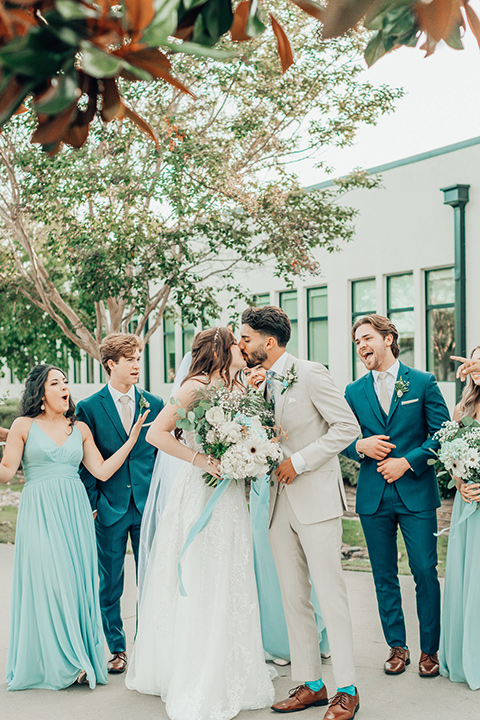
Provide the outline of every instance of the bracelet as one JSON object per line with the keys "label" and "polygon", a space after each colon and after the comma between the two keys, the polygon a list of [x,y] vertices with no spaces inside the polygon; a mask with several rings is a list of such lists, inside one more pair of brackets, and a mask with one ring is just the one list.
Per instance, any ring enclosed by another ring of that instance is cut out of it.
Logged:
{"label": "bracelet", "polygon": [[193,456],[191,462],[192,465],[194,465],[194,462],[196,458],[199,453],[199,451],[196,451]]}

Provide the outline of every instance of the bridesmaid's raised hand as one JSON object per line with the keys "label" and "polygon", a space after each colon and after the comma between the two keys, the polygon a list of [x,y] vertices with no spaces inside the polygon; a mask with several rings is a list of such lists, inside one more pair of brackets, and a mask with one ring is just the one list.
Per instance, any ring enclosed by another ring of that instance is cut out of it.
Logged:
{"label": "bridesmaid's raised hand", "polygon": [[133,444],[135,444],[139,436],[142,427],[150,411],[151,410],[147,410],[142,414],[140,414],[137,420],[130,430],[129,440],[133,440]]}

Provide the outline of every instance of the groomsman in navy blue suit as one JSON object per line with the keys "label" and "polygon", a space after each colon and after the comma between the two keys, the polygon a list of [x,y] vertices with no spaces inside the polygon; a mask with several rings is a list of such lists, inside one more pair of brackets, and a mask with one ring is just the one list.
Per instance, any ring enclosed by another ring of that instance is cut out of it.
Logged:
{"label": "groomsman in navy blue suit", "polygon": [[[112,655],[108,663],[108,672],[120,673],[125,670],[127,662],[126,641],[121,614],[120,602],[124,587],[124,561],[128,538],[130,538],[136,564],[138,559],[141,520],[147,497],[157,449],[144,439],[147,429],[144,425],[135,446],[121,468],[107,482],[99,482],[82,466],[81,474],[96,518],[96,529],[99,565],[101,611],[106,640]],[[139,378],[141,353],[144,342],[134,334],[115,333],[107,336],[100,345],[101,361],[110,381],[100,391],[77,404],[77,417],[90,427],[96,444],[104,458],[108,458],[126,441],[132,425],[140,413],[149,408],[149,421],[154,419],[163,407],[163,401],[150,393],[135,388]]]}
{"label": "groomsman in navy blue suit", "polygon": [[440,625],[440,589],[437,576],[436,509],[441,504],[434,468],[428,464],[438,446],[432,436],[450,416],[433,374],[408,367],[399,361],[398,332],[388,318],[373,314],[358,320],[352,328],[352,338],[357,347],[357,353],[369,372],[346,388],[345,396],[361,427],[362,437],[347,448],[343,454],[360,462],[355,509],[359,514],[367,543],[384,635],[391,650],[383,668],[387,674],[401,674],[410,660],[398,576],[397,551],[397,527],[401,529],[416,587],[417,613],[419,621],[421,653],[419,665],[419,676],[431,677],[439,674],[438,656]]}

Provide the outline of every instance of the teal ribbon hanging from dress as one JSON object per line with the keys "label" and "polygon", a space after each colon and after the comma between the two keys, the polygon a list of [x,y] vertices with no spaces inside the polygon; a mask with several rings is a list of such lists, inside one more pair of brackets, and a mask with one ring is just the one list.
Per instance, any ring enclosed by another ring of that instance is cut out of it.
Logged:
{"label": "teal ribbon hanging from dress", "polygon": [[[460,525],[464,522],[478,509],[479,503],[474,501],[470,503],[464,502],[461,507],[459,519],[452,525],[449,526],[434,534],[437,538],[446,532],[453,531]],[[455,532],[452,532],[450,537],[454,537]]]}
{"label": "teal ribbon hanging from dress", "polygon": [[185,598],[186,594],[182,579],[182,571],[181,562],[184,554],[195,538],[208,524],[211,518],[214,508],[230,484],[232,479],[228,476],[224,476],[217,485],[205,506],[200,516],[191,528],[187,536],[179,558],[177,569],[180,595]]}

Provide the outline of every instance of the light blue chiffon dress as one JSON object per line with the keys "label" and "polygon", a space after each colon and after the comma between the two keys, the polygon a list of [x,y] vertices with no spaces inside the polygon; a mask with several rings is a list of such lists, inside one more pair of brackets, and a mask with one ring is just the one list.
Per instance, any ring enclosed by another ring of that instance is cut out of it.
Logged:
{"label": "light blue chiffon dress", "polygon": [[98,569],[94,523],[87,493],[78,473],[83,454],[82,436],[76,425],[63,445],[59,447],[33,420],[24,450],[23,467],[25,474],[25,487],[22,493],[17,522],[12,591],[10,638],[7,665],[7,684],[10,691],[30,688],[61,689],[72,684],[82,670],[86,671],[90,687],[107,682],[105,651],[98,592]]}
{"label": "light blue chiffon dress", "polygon": [[451,528],[447,554],[442,621],[439,653],[440,673],[454,682],[468,683],[472,690],[480,689],[480,583],[479,560],[480,538],[480,503],[465,503],[458,491],[454,501],[451,522]]}
{"label": "light blue chiffon dress", "polygon": [[[279,581],[268,537],[269,499],[269,482],[262,480],[258,480],[251,485],[250,500],[250,509],[253,538],[255,574],[256,578],[260,611],[262,638],[264,650],[273,658],[280,658],[290,661],[290,652],[287,629]],[[311,601],[315,611],[320,650],[323,655],[329,655],[329,647],[325,624],[322,617],[319,603],[315,592],[312,586]]]}

